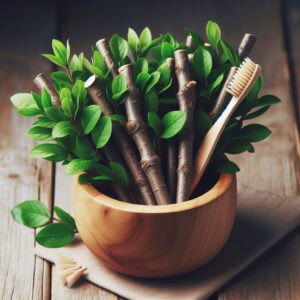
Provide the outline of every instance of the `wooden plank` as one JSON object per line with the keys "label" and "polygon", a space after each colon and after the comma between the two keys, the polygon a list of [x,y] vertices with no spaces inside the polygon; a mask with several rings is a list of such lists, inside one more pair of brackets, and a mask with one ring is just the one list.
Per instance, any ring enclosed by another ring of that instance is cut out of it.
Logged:
{"label": "wooden plank", "polygon": [[[299,191],[299,175],[297,175],[297,166],[299,166],[299,135],[296,126],[290,94],[286,55],[284,51],[280,17],[279,3],[265,0],[248,2],[224,1],[195,2],[190,0],[183,3],[172,1],[148,2],[134,1],[129,3],[122,1],[107,2],[89,1],[89,5],[82,7],[76,0],[68,9],[69,15],[68,24],[70,41],[76,51],[90,51],[90,45],[102,37],[110,37],[114,32],[126,36],[128,25],[140,31],[144,26],[149,26],[155,36],[162,32],[171,32],[178,38],[184,38],[183,28],[190,27],[204,33],[205,24],[208,19],[216,20],[223,29],[224,38],[237,46],[244,32],[254,32],[258,37],[258,42],[251,57],[262,64],[265,81],[264,93],[274,93],[283,99],[283,104],[276,107],[268,114],[259,121],[271,127],[274,133],[269,140],[256,145],[256,153],[252,155],[248,154],[234,158],[243,170],[239,176],[239,181],[255,187],[268,190],[275,193],[293,195]],[[240,280],[236,280],[221,293],[219,297],[229,299],[267,299],[279,296],[283,299],[291,299],[300,294],[295,282],[299,282],[300,274],[299,256],[299,234],[292,236],[252,268],[243,274]],[[57,175],[56,194],[56,203],[64,204],[66,192],[59,192],[59,187],[66,182],[58,171]],[[73,292],[69,291],[58,294],[70,298]],[[89,295],[89,291],[79,290],[82,296]],[[57,285],[53,282],[53,290],[59,289]],[[121,13],[121,17],[117,16],[116,12]]]}
{"label": "wooden plank", "polygon": [[1,41],[0,48],[0,97],[1,101],[0,120],[0,190],[1,198],[0,221],[0,234],[2,238],[0,249],[0,299],[49,299],[50,295],[49,285],[51,273],[49,264],[35,257],[33,252],[34,240],[34,232],[15,223],[10,216],[10,209],[18,203],[26,199],[41,199],[46,205],[51,206],[51,189],[52,167],[50,163],[44,162],[38,162],[34,159],[28,158],[28,152],[34,143],[26,136],[26,132],[29,128],[31,120],[17,115],[15,110],[10,103],[9,98],[12,94],[23,91],[29,91],[32,86],[32,79],[39,72],[49,72],[50,65],[40,58],[40,53],[48,51],[50,38],[54,35],[55,27],[55,8],[53,4],[47,3],[40,4],[35,1],[15,3],[11,2],[2,3],[0,14],[0,37]]}

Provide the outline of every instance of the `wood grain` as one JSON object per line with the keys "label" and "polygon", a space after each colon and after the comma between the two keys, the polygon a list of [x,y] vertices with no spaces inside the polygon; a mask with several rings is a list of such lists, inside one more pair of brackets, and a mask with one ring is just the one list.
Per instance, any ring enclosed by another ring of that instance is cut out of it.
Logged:
{"label": "wood grain", "polygon": [[73,199],[76,224],[81,238],[91,251],[98,256],[107,267],[118,272],[136,277],[151,278],[159,278],[175,276],[194,270],[210,261],[220,250],[228,239],[235,219],[237,190],[235,175],[227,174],[222,174],[216,185],[208,192],[201,196],[187,202],[168,205],[156,206],[139,205],[121,202],[108,197],[90,185],[80,185],[76,176],[74,180]]}
{"label": "wood grain", "polygon": [[[26,199],[40,199],[51,208],[51,187],[52,167],[50,163],[44,162],[39,163],[34,159],[30,159],[27,154],[34,143],[25,135],[30,126],[31,120],[17,115],[8,98],[13,94],[21,91],[28,92],[32,87],[31,79],[40,71],[49,72],[51,66],[40,57],[40,53],[48,51],[49,41],[54,34],[55,28],[55,8],[53,4],[41,4],[31,1],[24,3],[18,3],[18,11],[11,4],[6,2],[1,4],[0,17],[0,37],[1,41],[0,46],[0,100],[1,104],[0,117],[0,190],[1,198],[0,221],[0,234],[2,238],[0,249],[0,299],[50,299],[50,282],[51,275],[50,264],[34,256],[33,250],[34,242],[34,231],[16,224],[10,216],[10,209],[18,203]],[[29,15],[34,15],[34,22],[29,21]],[[46,15],[41,14],[44,10],[48,11]]]}

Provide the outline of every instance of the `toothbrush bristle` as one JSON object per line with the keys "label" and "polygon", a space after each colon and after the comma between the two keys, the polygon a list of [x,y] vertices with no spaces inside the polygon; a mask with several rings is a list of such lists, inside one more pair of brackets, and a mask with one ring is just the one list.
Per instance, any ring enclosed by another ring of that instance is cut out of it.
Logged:
{"label": "toothbrush bristle", "polygon": [[228,84],[227,83],[226,91],[235,97],[238,98],[247,86],[256,68],[256,64],[248,58],[245,58],[244,60],[239,67]]}

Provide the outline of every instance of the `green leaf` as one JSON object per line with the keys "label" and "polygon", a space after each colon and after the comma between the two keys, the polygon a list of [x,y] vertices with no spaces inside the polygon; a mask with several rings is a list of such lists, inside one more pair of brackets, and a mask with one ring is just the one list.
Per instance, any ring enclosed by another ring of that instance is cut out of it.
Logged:
{"label": "green leaf", "polygon": [[133,68],[133,69],[135,77],[135,79],[138,75],[139,74],[143,72],[148,73],[149,68],[147,60],[144,58],[140,58],[134,63]]}
{"label": "green leaf", "polygon": [[182,129],[185,123],[186,119],[186,113],[182,111],[171,111],[164,115],[161,121],[162,121],[162,131],[161,138],[166,139],[168,139],[174,136],[179,133]]}
{"label": "green leaf", "polygon": [[204,45],[204,41],[203,40],[197,33],[190,29],[185,29],[186,33],[192,37],[192,41],[193,47],[191,48],[196,49],[200,46],[203,46]]}
{"label": "green leaf", "polygon": [[72,89],[72,94],[75,99],[76,99],[77,105],[79,107],[85,104],[87,100],[87,91],[84,87],[84,82],[81,80],[77,80],[74,85]]}
{"label": "green leaf", "polygon": [[112,88],[111,86],[112,92],[112,100],[113,100],[119,103],[123,101],[127,93],[128,89],[127,82],[124,76],[123,75],[119,75],[115,77],[112,82]]}
{"label": "green leaf", "polygon": [[94,167],[97,172],[98,173],[102,175],[109,176],[107,177],[114,178],[114,176],[113,171],[109,168],[101,164],[96,164]]}
{"label": "green leaf", "polygon": [[41,144],[32,148],[30,152],[30,156],[36,158],[43,158],[52,161],[62,161],[66,159],[67,158],[67,154],[65,150],[62,146],[55,144]]}
{"label": "green leaf", "polygon": [[53,63],[61,67],[65,67],[65,63],[61,58],[51,54],[42,54],[43,58],[44,57]]}
{"label": "green leaf", "polygon": [[172,82],[171,75],[171,71],[167,63],[164,63],[159,66],[158,70],[160,74],[160,76],[158,84],[158,93],[162,93],[163,92],[171,86]]}
{"label": "green leaf", "polygon": [[220,44],[222,49],[225,54],[225,55],[232,65],[237,66],[238,66],[238,64],[236,60],[236,56],[234,51],[233,51],[229,45],[229,44],[222,40],[221,39]]}
{"label": "green leaf", "polygon": [[107,72],[108,70],[105,63],[104,59],[101,53],[97,50],[96,49],[93,53],[93,62],[94,66],[98,68],[103,74]]}
{"label": "green leaf", "polygon": [[239,172],[240,171],[239,167],[233,162],[228,160],[227,161],[223,161],[218,164],[216,168],[217,171],[223,173],[227,173],[231,174]]}
{"label": "green leaf", "polygon": [[39,141],[43,141],[51,139],[51,129],[37,126],[35,126],[28,130],[27,135],[33,139],[34,140]]}
{"label": "green leaf", "polygon": [[92,105],[85,107],[82,112],[80,119],[81,126],[84,134],[88,134],[92,132],[99,120],[101,115],[101,108],[97,105]]}
{"label": "green leaf", "polygon": [[147,80],[147,85],[145,93],[149,93],[159,81],[160,77],[160,73],[157,71],[153,72],[150,76],[150,80],[148,82]]}
{"label": "green leaf", "polygon": [[68,225],[64,223],[54,223],[46,226],[40,231],[38,233],[35,238],[36,242],[45,247],[51,248],[55,248],[62,247],[72,242],[74,238],[74,230]]}
{"label": "green leaf", "polygon": [[255,101],[255,107],[268,106],[280,103],[282,101],[279,98],[273,95],[265,95]]}
{"label": "green leaf", "polygon": [[87,160],[94,159],[92,160],[96,161],[100,158],[99,157],[91,143],[88,142],[86,137],[84,136],[76,136],[75,148],[75,152],[78,157],[79,158]]}
{"label": "green leaf", "polygon": [[113,182],[114,180],[114,179],[106,175],[101,175],[93,177],[94,180],[105,181],[109,181]]}
{"label": "green leaf", "polygon": [[38,107],[31,93],[19,93],[10,97],[10,99],[12,103],[18,110],[27,109],[35,109],[39,111]]}
{"label": "green leaf", "polygon": [[121,65],[123,64],[124,60],[127,56],[128,52],[128,45],[126,41],[121,37],[120,36],[115,34],[116,35],[113,35],[110,41],[110,48],[113,55],[116,61]]}
{"label": "green leaf", "polygon": [[152,38],[151,32],[149,28],[147,26],[141,33],[139,40],[139,46],[141,50],[141,52],[145,51],[150,45]]}
{"label": "green leaf", "polygon": [[238,137],[237,138],[233,138],[230,143],[226,148],[225,152],[231,154],[239,154],[252,149],[253,147],[246,137]]}
{"label": "green leaf", "polygon": [[161,51],[161,45],[159,45],[154,47],[153,47],[150,52],[151,52],[151,53],[155,59],[156,61],[160,61],[162,60]]}
{"label": "green leaf", "polygon": [[141,72],[143,73],[138,74],[136,81],[137,86],[138,86],[141,91],[145,92],[145,90],[148,85],[149,82],[150,84],[151,76],[151,75],[145,72]]}
{"label": "green leaf", "polygon": [[74,128],[73,127],[70,122],[66,121],[62,121],[64,122],[60,122],[55,125],[52,132],[52,137],[53,139],[62,138],[67,136],[75,132]]}
{"label": "green leaf", "polygon": [[18,223],[26,226],[32,228],[36,228],[42,226],[47,223],[50,219],[50,214],[47,208],[42,202],[35,200],[28,200],[21,203],[16,206],[11,210],[11,214],[14,220]]}
{"label": "green leaf", "polygon": [[43,116],[42,116],[38,118],[38,120],[33,123],[33,125],[38,127],[51,128],[49,129],[53,128],[56,124],[56,122],[47,117]]}
{"label": "green leaf", "polygon": [[207,77],[210,73],[212,69],[212,58],[210,53],[203,47],[201,46],[196,49],[196,50],[193,57],[193,63],[192,61],[196,74],[196,75],[199,80],[207,78]]}
{"label": "green leaf", "polygon": [[83,69],[83,58],[84,60],[83,54],[78,55],[80,56],[74,54],[71,59],[69,66],[70,66],[70,71],[74,78],[74,76],[75,72],[82,71]]}
{"label": "green leaf", "polygon": [[64,65],[66,66],[68,61],[67,58],[67,51],[65,46],[61,41],[54,39],[52,41],[52,46],[53,52],[56,57],[60,58]]}
{"label": "green leaf", "polygon": [[68,225],[75,231],[77,231],[77,229],[74,218],[68,213],[59,207],[55,206],[54,209],[55,212],[58,218],[64,223]]}
{"label": "green leaf", "polygon": [[17,111],[18,113],[19,114],[24,116],[27,117],[35,116],[40,114],[40,110],[37,108],[24,108],[22,109],[21,109]]}
{"label": "green leaf", "polygon": [[239,136],[245,136],[251,142],[257,142],[262,140],[266,138],[271,134],[271,130],[264,126],[259,124],[251,124],[242,128],[239,132]]}
{"label": "green leaf", "polygon": [[221,31],[217,23],[216,23],[212,21],[208,21],[208,22],[206,26],[206,31],[207,37],[211,45],[215,46],[219,43],[221,36]]}
{"label": "green leaf", "polygon": [[63,112],[58,109],[54,107],[50,107],[45,109],[45,115],[50,119],[57,122],[62,121],[66,121],[67,119],[67,118],[63,113]]}
{"label": "green leaf", "polygon": [[148,114],[148,126],[154,130],[155,134],[159,137],[161,136],[162,128],[161,120],[160,119],[157,114],[150,112]]}
{"label": "green leaf", "polygon": [[145,94],[144,97],[144,108],[146,112],[151,112],[157,114],[159,109],[159,99],[158,95],[155,91],[151,90],[151,91]]}
{"label": "green leaf", "polygon": [[221,85],[224,78],[224,75],[222,74],[218,76],[213,82],[209,84],[208,89],[210,93],[211,94],[212,94],[218,90],[218,89]]}
{"label": "green leaf", "polygon": [[41,99],[43,108],[53,107],[52,106],[52,104],[51,99],[49,94],[45,88],[42,88]]}
{"label": "green leaf", "polygon": [[122,165],[116,162],[112,162],[111,165],[111,169],[114,175],[114,178],[117,183],[125,187],[129,185],[128,177],[124,168]]}
{"label": "green leaf", "polygon": [[62,88],[67,87],[65,88],[70,88],[71,82],[68,76],[65,72],[59,71],[57,72],[52,72],[51,74],[51,78],[54,83],[54,84],[58,91],[60,91]]}
{"label": "green leaf", "polygon": [[65,115],[70,118],[74,116],[76,109],[73,103],[71,91],[67,88],[63,88],[60,93],[60,97],[62,109]]}
{"label": "green leaf", "polygon": [[164,34],[162,42],[166,42],[169,43],[174,49],[176,46],[176,42],[174,38],[170,33],[165,33],[167,34]]}
{"label": "green leaf", "polygon": [[80,172],[90,170],[93,166],[94,162],[91,160],[78,159],[74,159],[68,164],[67,164],[65,173],[68,175],[74,175]]}
{"label": "green leaf", "polygon": [[170,44],[166,42],[164,42],[163,44],[162,42],[161,49],[161,55],[163,59],[164,59],[168,58],[173,57],[174,53],[174,49],[171,44]]}
{"label": "green leaf", "polygon": [[42,101],[41,96],[40,96],[36,93],[35,92],[31,92],[31,94],[37,106],[42,113],[44,110],[42,103]]}
{"label": "green leaf", "polygon": [[89,184],[91,183],[93,178],[92,177],[90,174],[84,173],[82,174],[80,174],[78,178],[78,182],[81,184]]}
{"label": "green leaf", "polygon": [[100,119],[100,120],[95,128],[92,132],[92,136],[95,146],[96,144],[97,149],[104,147],[106,145],[110,138],[112,133],[112,122],[109,116],[105,116],[101,118]]}
{"label": "green leaf", "polygon": [[128,29],[128,34],[127,36],[128,40],[128,44],[130,49],[132,53],[134,58],[138,57],[137,56],[137,52],[139,43],[139,38],[135,31],[131,28]]}
{"label": "green leaf", "polygon": [[270,105],[268,106],[264,106],[251,113],[248,113],[244,119],[247,120],[256,118],[264,114],[271,106]]}
{"label": "green leaf", "polygon": [[199,146],[200,143],[205,135],[211,127],[212,127],[213,123],[211,119],[207,113],[199,107],[199,108],[196,109],[194,116],[194,120],[195,138],[195,143],[194,141],[195,146]]}

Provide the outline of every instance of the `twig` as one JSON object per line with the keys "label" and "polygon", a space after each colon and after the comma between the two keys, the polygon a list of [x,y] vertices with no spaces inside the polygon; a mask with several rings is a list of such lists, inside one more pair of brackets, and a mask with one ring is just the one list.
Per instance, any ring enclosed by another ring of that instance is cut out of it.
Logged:
{"label": "twig", "polygon": [[[178,150],[176,141],[173,137],[172,139],[168,139],[166,143],[167,161],[167,172],[166,172],[168,188],[170,193],[171,198],[174,202],[176,199],[177,175],[177,168],[178,154]],[[174,86],[175,78],[175,63],[174,58],[167,58],[166,62],[170,69],[172,81]]]}
{"label": "twig", "polygon": [[185,45],[188,47],[192,48],[193,46],[193,40],[191,35],[188,35],[186,38]]}
{"label": "twig", "polygon": [[159,205],[164,204],[170,204],[171,200],[162,172],[160,159],[155,152],[151,141],[147,132],[147,128],[141,115],[140,98],[140,91],[135,85],[133,77],[133,69],[132,64],[128,64],[119,68],[119,73],[123,75],[126,79],[128,84],[128,95],[125,103],[125,107],[128,121],[127,126],[127,131],[132,137],[139,151],[141,158],[141,165],[148,179],[157,202]]}
{"label": "twig", "polygon": [[44,87],[46,89],[50,96],[52,104],[55,107],[60,108],[61,106],[58,94],[57,93],[49,79],[47,78],[45,74],[41,73],[37,75],[33,82],[41,91]]}
{"label": "twig", "polygon": [[187,200],[189,188],[193,178],[193,170],[192,166],[193,160],[193,142],[194,138],[193,125],[193,116],[195,104],[195,90],[196,82],[191,79],[190,65],[187,50],[178,50],[174,52],[175,64],[175,72],[177,77],[179,88],[177,95],[180,110],[186,112],[186,120],[181,133],[179,136],[179,144],[178,167],[177,174],[178,172],[177,185],[177,202],[182,202]]}
{"label": "twig", "polygon": [[[229,101],[231,96],[226,90],[227,83],[230,81],[236,69],[235,67],[232,67],[220,92],[214,106],[210,112],[209,114],[212,119],[215,120],[221,115],[228,102]],[[252,49],[254,44],[255,44],[256,38],[253,34],[246,33],[242,39],[239,46],[238,51],[239,56],[243,59],[245,57],[249,55],[251,50]]]}
{"label": "twig", "polygon": [[101,39],[95,44],[102,55],[107,66],[111,71],[113,77],[116,77],[118,74],[118,68],[116,62],[115,62],[109,47],[107,40],[105,38]]}
{"label": "twig", "polygon": [[[50,82],[46,77],[44,74],[38,74],[36,78],[34,79],[34,83],[40,90],[41,91],[43,87],[47,90],[50,95],[53,106],[58,107],[56,108],[61,108],[61,105],[60,100],[54,88]],[[128,202],[130,198],[129,195],[125,189],[117,184],[113,184],[113,187],[116,194],[119,199]],[[117,157],[112,150],[111,152],[107,145],[100,150],[110,164],[113,161],[117,161]],[[94,145],[89,139],[90,138],[86,137],[86,143],[89,143],[95,151],[99,152]],[[73,123],[75,122],[71,120],[72,124]]]}
{"label": "twig", "polygon": [[238,49],[238,53],[239,55],[242,59],[249,55],[257,39],[255,35],[248,33],[246,33],[241,41]]}
{"label": "twig", "polygon": [[[114,144],[120,146],[119,148],[122,155],[130,170],[134,180],[138,188],[143,199],[144,204],[151,205],[156,205],[156,202],[147,178],[142,170],[134,149],[131,144],[124,129],[123,129],[119,123],[113,121],[113,132],[112,137]],[[110,115],[114,113],[112,108],[100,86],[95,76],[91,76],[85,83],[85,87],[93,101],[100,106],[104,115]]]}

